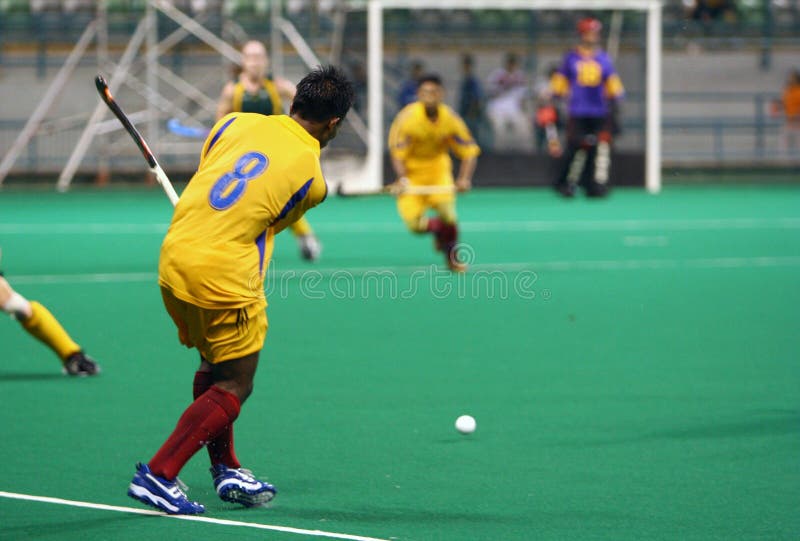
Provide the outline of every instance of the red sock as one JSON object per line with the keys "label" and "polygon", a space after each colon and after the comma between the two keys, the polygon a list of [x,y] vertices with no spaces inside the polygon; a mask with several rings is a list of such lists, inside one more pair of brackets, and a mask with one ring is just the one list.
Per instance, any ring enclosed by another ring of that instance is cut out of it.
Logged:
{"label": "red sock", "polygon": [[[223,464],[228,467],[237,469],[242,467],[235,454],[233,442],[233,425],[229,424],[212,440],[208,443],[207,448],[212,466],[218,464]],[[213,380],[211,372],[197,371],[195,375],[193,389],[193,395],[195,400],[213,386]]]}
{"label": "red sock", "polygon": [[154,474],[169,480],[174,479],[185,464],[200,448],[216,437],[225,426],[233,423],[240,413],[240,402],[237,396],[213,385],[211,388],[193,402],[185,411],[179,420],[174,431],[148,464]]}
{"label": "red sock", "polygon": [[439,235],[440,241],[446,254],[450,254],[453,250],[458,240],[458,229],[456,224],[449,224],[443,223]]}
{"label": "red sock", "polygon": [[440,218],[433,217],[428,219],[427,231],[432,233],[435,235],[439,235],[444,225]]}

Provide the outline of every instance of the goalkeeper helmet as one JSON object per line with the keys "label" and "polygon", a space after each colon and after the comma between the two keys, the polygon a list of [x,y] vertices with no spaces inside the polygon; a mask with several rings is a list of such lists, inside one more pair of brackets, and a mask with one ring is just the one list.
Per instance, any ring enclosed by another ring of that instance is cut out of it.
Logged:
{"label": "goalkeeper helmet", "polygon": [[591,17],[581,18],[577,24],[577,31],[580,36],[588,32],[593,32],[591,31],[600,32],[602,29],[602,23],[598,19]]}

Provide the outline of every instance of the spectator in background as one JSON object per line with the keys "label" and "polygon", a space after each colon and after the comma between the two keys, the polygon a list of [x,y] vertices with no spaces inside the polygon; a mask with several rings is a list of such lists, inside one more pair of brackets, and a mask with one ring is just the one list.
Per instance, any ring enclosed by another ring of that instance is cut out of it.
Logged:
{"label": "spectator in background", "polygon": [[692,18],[700,21],[704,23],[709,23],[713,21],[722,19],[729,22],[735,20],[736,16],[736,6],[734,0],[696,0],[694,8],[691,14]]}
{"label": "spectator in background", "polygon": [[782,136],[782,143],[783,149],[787,154],[795,151],[800,150],[800,69],[795,69],[789,74],[785,88],[778,106],[782,110],[785,120]]}
{"label": "spectator in background", "polygon": [[411,64],[409,76],[401,85],[397,97],[397,101],[398,109],[401,109],[407,105],[416,101],[417,101],[417,91],[419,84],[419,80],[423,74],[423,70],[424,66],[422,62],[414,60]]}
{"label": "spectator in background", "polygon": [[524,111],[523,104],[528,92],[526,74],[519,68],[519,57],[513,53],[508,53],[505,57],[504,66],[493,71],[490,75],[488,81],[489,100],[487,106],[487,113],[492,126],[495,148],[507,149],[514,148],[524,148],[528,146],[531,140],[529,121]]}
{"label": "spectator in background", "polygon": [[462,58],[462,79],[460,89],[459,113],[476,140],[479,146],[485,146],[484,136],[483,138],[485,115],[485,95],[481,84],[478,78],[473,72],[474,64],[474,58],[469,54],[464,54]]}

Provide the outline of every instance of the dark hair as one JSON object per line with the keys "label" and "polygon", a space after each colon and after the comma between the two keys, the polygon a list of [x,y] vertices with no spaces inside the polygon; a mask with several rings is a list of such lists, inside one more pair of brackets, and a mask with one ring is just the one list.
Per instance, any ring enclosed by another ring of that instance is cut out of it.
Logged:
{"label": "dark hair", "polygon": [[354,88],[342,71],[331,65],[327,66],[319,66],[308,74],[297,84],[295,96],[291,106],[291,113],[296,114],[306,120],[317,122],[324,122],[334,118],[344,118],[352,105],[354,100]]}
{"label": "dark hair", "polygon": [[425,83],[431,83],[435,84],[439,86],[443,86],[442,79],[438,74],[434,73],[428,73],[421,76],[418,80],[418,85],[420,86]]}
{"label": "dark hair", "polygon": [[468,53],[464,53],[462,57],[462,62],[464,66],[467,66],[472,67],[474,64],[474,59],[472,55]]}

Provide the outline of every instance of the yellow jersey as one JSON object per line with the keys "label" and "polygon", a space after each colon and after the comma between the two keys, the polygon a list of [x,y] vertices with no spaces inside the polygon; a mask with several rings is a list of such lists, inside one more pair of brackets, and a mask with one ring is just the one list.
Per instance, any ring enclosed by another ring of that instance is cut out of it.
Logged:
{"label": "yellow jersey", "polygon": [[327,187],[321,171],[319,142],[294,120],[284,115],[265,116],[257,113],[231,113],[218,121],[204,143],[198,169],[181,195],[161,249],[159,265],[159,283],[180,299],[200,307],[212,309],[239,308],[264,298],[263,279],[271,254],[275,235],[325,199]]}
{"label": "yellow jersey", "polygon": [[403,161],[410,184],[418,185],[444,185],[453,183],[451,151],[461,160],[477,156],[481,153],[465,123],[452,109],[445,105],[439,105],[436,121],[431,121],[426,113],[424,105],[419,101],[405,106],[396,116],[390,128],[389,137],[389,148],[393,158]]}
{"label": "yellow jersey", "polygon": [[262,84],[258,91],[253,94],[246,92],[243,84],[239,81],[235,82],[232,103],[233,111],[258,113],[266,115],[277,114],[283,114],[283,107],[281,97],[276,85],[271,79],[266,78],[262,80]]}

